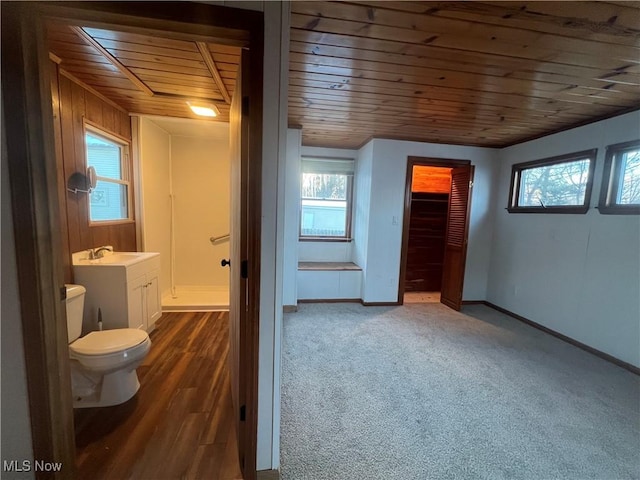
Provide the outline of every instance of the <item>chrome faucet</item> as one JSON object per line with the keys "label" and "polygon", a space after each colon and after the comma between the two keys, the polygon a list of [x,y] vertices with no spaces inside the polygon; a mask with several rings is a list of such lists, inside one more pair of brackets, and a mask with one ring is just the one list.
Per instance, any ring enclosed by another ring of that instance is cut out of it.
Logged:
{"label": "chrome faucet", "polygon": [[93,260],[101,258],[104,256],[104,252],[107,251],[111,252],[113,251],[111,247],[108,247],[104,246],[106,247],[101,247],[93,249],[89,249],[88,251],[90,260]]}

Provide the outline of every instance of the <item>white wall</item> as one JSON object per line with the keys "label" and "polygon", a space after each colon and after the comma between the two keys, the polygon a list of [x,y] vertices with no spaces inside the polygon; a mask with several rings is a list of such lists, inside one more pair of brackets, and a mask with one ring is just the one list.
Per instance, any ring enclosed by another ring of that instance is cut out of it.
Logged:
{"label": "white wall", "polygon": [[142,251],[160,252],[161,267],[160,276],[161,292],[165,295],[170,289],[170,231],[169,227],[171,219],[170,210],[169,184],[170,180],[170,159],[171,139],[168,133],[146,117],[139,117],[138,142],[139,150],[141,187],[139,191],[142,215]]}
{"label": "white wall", "polygon": [[363,301],[368,302],[396,302],[398,296],[406,172],[408,156],[470,160],[475,167],[475,177],[471,205],[469,238],[463,296],[463,300],[484,299],[486,294],[492,224],[492,211],[490,207],[492,183],[497,167],[497,150],[486,148],[375,139],[372,146],[371,193],[366,267],[363,285]]}
{"label": "white wall", "polygon": [[353,225],[353,237],[354,241],[353,250],[353,262],[360,266],[363,270],[362,285],[363,290],[366,282],[366,278],[369,226],[371,202],[371,187],[373,156],[373,142],[369,142],[358,151],[356,162],[355,175],[354,202],[353,210],[354,214]]}
{"label": "white wall", "polygon": [[289,128],[287,132],[286,158],[285,173],[284,226],[283,304],[284,305],[297,305],[298,296],[297,291],[297,267],[299,259],[298,244],[298,239],[300,196],[300,164],[301,130]]}
{"label": "white wall", "polygon": [[[495,228],[487,297],[488,301],[631,364],[640,366],[640,217],[635,215],[600,215],[595,207],[598,201],[606,146],[640,138],[640,113],[635,112],[504,149],[500,153],[501,168],[496,186],[497,200],[494,206]],[[598,147],[591,208],[585,215],[535,214],[509,214],[506,210],[512,164],[584,150]]]}
{"label": "white wall", "polygon": [[[327,157],[356,158],[352,242],[298,242],[298,261],[352,261],[363,269],[361,281],[362,287],[361,298],[366,302],[396,302],[398,294],[406,172],[408,156],[422,156],[426,157],[470,160],[476,168],[471,208],[469,240],[463,300],[480,300],[485,299],[493,218],[493,211],[490,207],[492,198],[492,185],[498,170],[496,149],[376,139],[368,143],[358,151],[353,150],[310,147],[300,147],[300,154]],[[297,221],[288,224],[288,235],[294,228],[297,236]],[[299,197],[299,185],[287,184],[288,191],[295,188],[295,194]],[[295,149],[297,145],[291,144],[288,149]]]}
{"label": "white wall", "polygon": [[229,287],[229,269],[220,265],[220,259],[229,258],[229,241],[221,241],[213,246],[209,240],[211,236],[221,236],[229,233],[230,211],[230,168],[228,128],[226,138],[209,138],[171,135],[172,177],[173,181],[175,228],[175,285]]}
{"label": "white wall", "polygon": [[298,241],[297,247],[298,251],[299,261],[308,262],[352,262],[352,242],[332,242],[310,241]]}
{"label": "white wall", "polygon": [[[263,109],[262,208],[259,348],[257,470],[278,469],[280,460],[280,371],[282,330],[283,260],[285,245],[284,227],[287,118],[289,32],[290,18],[290,4],[286,2],[264,2],[262,6],[265,20],[264,45]],[[245,7],[244,2],[237,2],[232,6]]]}
{"label": "white wall", "polygon": [[[12,211],[7,160],[5,145],[5,131],[2,127],[2,150],[1,193],[2,197],[1,226],[2,231],[1,254],[1,295],[2,299],[0,316],[1,334],[1,406],[1,439],[0,443],[2,448],[0,461],[16,460],[20,462],[27,459],[33,465],[33,454],[24,353],[22,323],[19,300],[18,283],[13,230]],[[34,472],[11,473],[11,479],[35,479]]]}

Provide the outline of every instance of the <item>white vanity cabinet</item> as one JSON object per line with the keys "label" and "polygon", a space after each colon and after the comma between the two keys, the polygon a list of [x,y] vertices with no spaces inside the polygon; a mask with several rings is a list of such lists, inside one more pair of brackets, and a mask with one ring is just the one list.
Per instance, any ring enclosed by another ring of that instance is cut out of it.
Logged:
{"label": "white vanity cabinet", "polygon": [[159,282],[160,260],[159,253],[132,253],[120,263],[107,258],[104,263],[77,262],[74,266],[74,282],[86,288],[83,322],[83,334],[98,329],[98,311],[101,311],[103,329],[126,328],[140,328],[150,332],[161,315],[161,295]]}

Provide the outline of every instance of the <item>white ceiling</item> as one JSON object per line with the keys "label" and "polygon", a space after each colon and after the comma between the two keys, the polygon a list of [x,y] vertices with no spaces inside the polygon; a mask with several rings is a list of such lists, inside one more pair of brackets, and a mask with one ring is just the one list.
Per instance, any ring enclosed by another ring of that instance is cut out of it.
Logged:
{"label": "white ceiling", "polygon": [[175,136],[194,137],[220,140],[229,138],[229,124],[227,123],[199,120],[184,119],[171,117],[151,116],[144,116],[171,135]]}

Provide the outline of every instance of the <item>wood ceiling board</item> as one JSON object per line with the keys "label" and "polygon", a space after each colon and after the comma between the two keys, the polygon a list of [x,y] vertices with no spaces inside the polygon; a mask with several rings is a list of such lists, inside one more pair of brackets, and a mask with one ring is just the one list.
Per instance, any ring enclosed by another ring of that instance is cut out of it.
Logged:
{"label": "wood ceiling board", "polygon": [[[460,5],[456,2],[387,2],[383,5],[385,9],[397,10],[412,13],[426,14],[435,17],[441,17],[533,31],[603,42],[638,46],[639,42],[632,34],[637,32],[637,12],[624,5],[620,8],[598,2],[562,2],[570,5],[560,5],[560,2],[529,3],[513,2],[475,2],[470,5]],[[381,6],[372,2],[357,2],[358,4],[372,7]]]}
{"label": "wood ceiling board", "polygon": [[[557,83],[491,76],[487,75],[482,76],[452,71],[436,70],[427,68],[411,67],[405,71],[399,67],[397,72],[384,71],[381,67],[374,70],[370,65],[368,71],[358,68],[359,62],[353,61],[353,67],[346,67],[330,65],[303,63],[291,61],[289,66],[292,71],[331,75],[346,78],[351,76],[362,79],[418,85],[443,86],[454,88],[467,89],[471,87],[477,91],[481,91],[543,97],[550,93],[557,93],[575,85],[570,83]],[[595,80],[584,80],[580,86],[586,88],[597,90],[604,94],[614,92],[629,93],[630,99],[634,99],[637,85],[632,85]]]}
{"label": "wood ceiling board", "polygon": [[464,122],[469,120],[476,124],[484,124],[490,126],[505,122],[512,126],[517,126],[527,129],[535,125],[540,126],[562,126],[566,120],[541,116],[527,118],[515,116],[510,116],[494,112],[475,112],[471,115],[464,111],[444,110],[433,108],[426,109],[412,114],[405,110],[381,107],[382,108],[372,108],[364,106],[360,108],[354,107],[341,107],[341,103],[328,104],[324,103],[320,106],[311,106],[304,102],[291,101],[290,106],[291,116],[304,117],[306,120],[319,115],[325,118],[333,118],[337,115],[347,112],[357,114],[372,114],[382,118],[394,116],[396,121],[402,119],[418,123],[423,119],[457,119],[456,124],[462,126]]}
{"label": "wood ceiling board", "polygon": [[162,83],[150,82],[148,85],[156,94],[169,93],[176,95],[181,95],[186,98],[190,97],[211,99],[214,100],[219,101],[223,100],[218,90],[214,88],[209,88],[187,87],[170,83]]}
{"label": "wood ceiling board", "polygon": [[[356,58],[341,58],[317,54],[307,54],[290,52],[291,69],[295,69],[295,65],[305,65],[305,69],[297,68],[301,71],[319,71],[334,68],[336,74],[345,69],[352,70],[357,76],[357,71],[380,72],[398,75],[405,75],[438,81],[443,78],[450,81],[471,82],[481,79],[487,79],[495,84],[518,84],[526,86],[539,84],[540,88],[545,89],[545,84],[566,86],[577,84],[594,88],[602,88],[612,83],[627,85],[634,90],[640,85],[640,74],[633,74],[622,72],[607,72],[581,77],[564,74],[496,69],[492,73],[478,66],[476,72],[468,72],[455,61],[445,61],[421,60],[420,64],[406,65],[366,60],[360,57]],[[351,53],[355,57],[356,52]]]}
{"label": "wood ceiling board", "polygon": [[[298,27],[304,25],[306,29],[350,34],[380,38],[394,39],[411,43],[424,43],[427,39],[431,39],[429,43],[442,44],[450,48],[471,49],[485,49],[491,53],[514,54],[528,58],[533,58],[523,54],[534,55],[537,50],[558,51],[580,54],[619,56],[623,58],[638,58],[638,47],[619,44],[610,44],[520,28],[487,24],[443,17],[437,17],[387,9],[384,1],[372,6],[357,5],[345,3],[313,2],[297,2],[292,5],[292,11],[296,20],[291,26]],[[464,8],[473,8],[472,4]]]}
{"label": "wood ceiling board", "polygon": [[338,33],[332,33],[294,28],[290,31],[292,40],[314,44],[318,44],[320,49],[324,45],[377,51],[402,55],[423,57],[427,59],[431,57],[432,53],[440,58],[455,58],[465,62],[477,63],[491,65],[512,65],[514,61],[521,65],[529,65],[535,68],[538,63],[556,64],[559,68],[563,65],[592,68],[608,71],[631,66],[635,67],[638,62],[625,62],[605,56],[601,57],[589,57],[589,62],[581,63],[578,58],[570,54],[565,54],[559,57],[562,52],[548,52],[548,57],[540,59],[510,55],[500,55],[493,52],[488,52],[454,49],[436,45],[432,42],[428,44],[415,44],[404,42],[398,39],[384,39]]}
{"label": "wood ceiling board", "polygon": [[555,108],[553,106],[531,110],[519,105],[513,106],[501,106],[464,102],[463,99],[451,100],[363,93],[350,91],[334,90],[327,91],[326,89],[301,87],[294,85],[290,85],[291,101],[303,102],[312,107],[316,104],[322,104],[326,102],[338,102],[343,105],[350,105],[371,107],[378,105],[397,109],[403,111],[424,108],[433,108],[445,110],[458,110],[462,112],[490,112],[507,116],[514,115],[523,115],[529,117],[563,117],[568,119],[583,120],[590,118],[589,114],[567,109]]}
{"label": "wood ceiling board", "polygon": [[310,121],[315,125],[319,125],[335,127],[349,124],[353,125],[353,131],[369,129],[371,123],[375,123],[374,129],[380,131],[414,131],[419,132],[426,128],[438,128],[444,130],[448,128],[452,131],[461,127],[466,131],[469,129],[491,131],[493,130],[512,133],[521,131],[525,132],[533,127],[529,126],[515,125],[504,126],[494,123],[484,123],[472,120],[461,120],[453,118],[437,118],[433,117],[420,119],[396,118],[386,118],[373,114],[338,114],[331,116],[313,113],[296,115],[295,109],[292,113],[292,119],[303,122]]}
{"label": "wood ceiling board", "polygon": [[[453,56],[459,51],[468,52],[476,52],[488,54],[523,58],[533,61],[549,61],[571,65],[577,64],[599,68],[617,68],[629,63],[637,63],[637,52],[628,52],[629,47],[619,47],[609,48],[608,54],[587,54],[576,52],[565,52],[559,44],[555,49],[512,43],[494,41],[490,38],[484,39],[471,39],[461,36],[442,34],[434,34],[426,38],[424,33],[395,27],[389,27],[364,23],[349,22],[344,20],[323,18],[316,24],[317,18],[304,15],[292,15],[292,24],[293,28],[303,28],[307,25],[313,25],[315,31],[332,33],[353,36],[361,36],[395,42],[420,45],[427,44],[450,49]],[[606,55],[606,60],[602,59]]]}
{"label": "wood ceiling board", "polygon": [[153,68],[162,70],[164,65],[170,65],[183,67],[183,71],[187,71],[189,69],[206,70],[206,66],[202,60],[196,60],[178,57],[160,56],[147,53],[142,53],[138,52],[113,49],[109,49],[109,52],[121,61],[124,65],[135,64],[146,64],[153,65]]}
{"label": "wood ceiling board", "polygon": [[171,50],[180,50],[186,52],[197,52],[194,42],[179,40],[153,35],[143,35],[121,31],[90,28],[84,28],[93,38],[109,41],[116,43],[121,43],[134,44],[142,46],[147,46],[155,48],[165,48]]}
{"label": "wood ceiling board", "polygon": [[49,44],[50,50],[54,52],[60,51],[62,55],[69,51],[73,52],[82,53],[90,55],[100,55],[95,48],[86,44],[76,43],[66,43],[54,41],[50,41]]}
{"label": "wood ceiling board", "polygon": [[[91,54],[80,52],[69,51],[65,50],[61,50],[65,58],[64,59],[65,64],[75,64],[79,65],[94,64],[109,64],[108,60],[106,60],[102,55]],[[53,52],[53,48],[49,50]]]}
{"label": "wood ceiling board", "polygon": [[[351,91],[366,92],[376,94],[386,94],[390,92],[399,96],[415,96],[439,98],[454,100],[463,100],[494,105],[528,106],[528,107],[556,105],[566,102],[574,103],[580,100],[577,95],[575,99],[557,92],[553,97],[538,97],[491,91],[456,89],[444,86],[410,85],[399,82],[376,81],[351,77],[346,77],[290,71],[290,84],[299,86],[324,88],[330,91]],[[611,100],[606,99],[593,99],[598,104],[620,106],[620,101]],[[622,106],[632,107],[626,104]],[[588,99],[583,100],[588,103]]]}
{"label": "wood ceiling board", "polygon": [[556,93],[552,96],[525,96],[512,93],[486,92],[479,90],[468,90],[445,87],[422,85],[412,85],[390,82],[378,82],[359,78],[341,79],[320,74],[302,74],[298,72],[290,72],[291,85],[323,88],[333,91],[349,91],[366,92],[374,94],[385,94],[390,91],[399,96],[411,96],[429,98],[442,98],[452,100],[463,100],[471,103],[475,102],[483,104],[532,107],[538,105],[542,107],[555,106],[571,103],[606,105],[621,107],[633,107],[636,103],[634,98],[620,96],[612,94],[592,95],[593,91],[583,91],[575,89],[570,93],[566,91]]}
{"label": "wood ceiling board", "polygon": [[[128,59],[125,60],[127,65],[132,71],[135,69],[140,69],[153,70],[167,73],[169,72],[183,74],[187,73],[185,67],[180,66],[167,63],[162,64],[158,63],[142,61]],[[188,72],[198,76],[209,76],[209,73],[205,66],[202,68],[190,68]]]}
{"label": "wood ceiling board", "polygon": [[[354,101],[369,104],[389,104],[396,105],[406,108],[413,108],[418,105],[455,105],[473,112],[478,108],[499,109],[505,109],[509,111],[518,111],[524,114],[565,114],[589,117],[589,113],[577,111],[574,105],[568,105],[550,100],[528,98],[524,100],[516,96],[480,95],[472,94],[464,95],[457,91],[449,93],[443,89],[428,89],[418,90],[402,95],[391,93],[369,92],[365,89],[351,88],[351,84],[341,88],[323,88],[321,82],[301,82],[297,80],[289,85],[290,91],[296,94],[294,98],[309,96],[318,100],[327,99],[335,99],[345,102]],[[319,86],[312,86],[311,83],[319,83]]]}
{"label": "wood ceiling board", "polygon": [[227,45],[215,44],[207,42],[207,46],[212,53],[213,54],[219,53],[222,54],[226,54],[236,56],[240,56],[242,49],[238,47]]}
{"label": "wood ceiling board", "polygon": [[135,68],[131,70],[141,78],[142,78],[146,81],[155,82],[173,82],[180,85],[206,88],[212,86],[212,80],[208,77],[175,73],[158,71],[159,70],[153,70],[137,69]]}
{"label": "wood ceiling board", "polygon": [[[48,25],[48,37],[52,53],[60,52],[63,65],[66,57],[68,72],[105,97],[117,103],[129,111],[196,118],[185,103],[187,99],[203,99],[214,102],[219,108],[224,99],[194,41],[162,36],[155,32],[149,35],[131,32],[110,30],[86,27],[84,33],[91,35],[91,41],[81,38],[67,25],[53,22]],[[235,84],[241,48],[237,46],[207,44],[206,51],[210,51],[214,60],[219,59],[221,82],[231,95]],[[136,90],[136,86],[117,67],[110,63],[107,56],[111,56],[154,93],[152,98]],[[228,122],[228,111],[221,109],[221,118]]]}
{"label": "wood ceiling board", "polygon": [[573,76],[580,78],[596,78],[606,75],[623,72],[640,73],[640,64],[612,62],[608,59],[602,59],[602,64],[598,67],[590,67],[582,65],[569,65],[547,61],[539,61],[474,52],[451,51],[447,49],[430,45],[410,45],[382,40],[353,37],[298,30],[291,31],[293,49],[305,44],[305,53],[346,58],[355,58],[394,64],[423,65],[427,62],[435,68],[446,66],[449,70],[452,61],[456,63],[458,70],[473,73],[485,73],[491,75],[512,75],[517,72],[550,73]]}
{"label": "wood ceiling board", "polygon": [[212,55],[217,64],[226,64],[228,69],[237,70],[239,62],[239,56],[233,55],[224,54],[212,52]]}
{"label": "wood ceiling board", "polygon": [[148,45],[123,42],[101,39],[96,39],[103,47],[109,50],[127,51],[162,57],[179,58],[197,61],[202,61],[202,57],[197,50],[195,52],[159,47]]}

